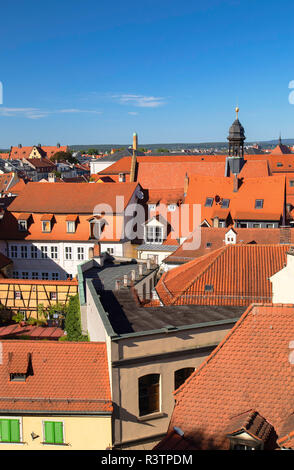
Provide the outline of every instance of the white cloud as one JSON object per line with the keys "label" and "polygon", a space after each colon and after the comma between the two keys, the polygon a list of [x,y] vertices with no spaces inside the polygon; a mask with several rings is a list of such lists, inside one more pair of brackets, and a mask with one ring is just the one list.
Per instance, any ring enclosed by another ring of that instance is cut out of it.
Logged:
{"label": "white cloud", "polygon": [[121,104],[126,105],[131,105],[139,107],[146,107],[153,108],[161,106],[165,104],[165,99],[162,97],[147,96],[135,94],[120,94],[116,95],[112,95],[112,98],[116,100]]}
{"label": "white cloud", "polygon": [[53,114],[74,113],[82,113],[97,114],[101,114],[101,111],[93,110],[86,110],[71,108],[72,109],[49,110],[44,110],[37,108],[15,108],[1,107],[0,105],[0,116],[13,117],[22,117],[30,119],[41,119]]}
{"label": "white cloud", "polygon": [[136,112],[128,112],[129,115],[137,115],[140,113]]}

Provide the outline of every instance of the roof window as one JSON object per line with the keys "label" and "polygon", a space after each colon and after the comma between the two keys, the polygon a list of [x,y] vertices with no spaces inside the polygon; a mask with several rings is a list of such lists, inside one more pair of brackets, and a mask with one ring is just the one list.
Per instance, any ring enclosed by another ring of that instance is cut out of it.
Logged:
{"label": "roof window", "polygon": [[207,197],[205,204],[205,207],[212,207],[213,202],[213,198],[211,197]]}
{"label": "roof window", "polygon": [[223,199],[222,201],[221,208],[228,208],[229,206],[230,200],[228,199]]}
{"label": "roof window", "polygon": [[256,199],[255,204],[255,209],[261,209],[263,208],[263,204],[264,200],[262,199]]}
{"label": "roof window", "polygon": [[213,285],[205,285],[205,291],[208,292],[212,292],[213,290]]}

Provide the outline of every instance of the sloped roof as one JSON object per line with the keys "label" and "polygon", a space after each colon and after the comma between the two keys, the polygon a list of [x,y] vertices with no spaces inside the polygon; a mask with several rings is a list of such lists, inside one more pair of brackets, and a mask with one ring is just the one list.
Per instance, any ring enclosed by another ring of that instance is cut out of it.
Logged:
{"label": "sloped roof", "polygon": [[137,186],[137,183],[114,183],[110,185],[105,185],[85,183],[37,183],[33,182],[27,184],[20,194],[12,203],[8,209],[12,212],[21,212],[58,213],[62,214],[69,213],[92,213],[96,205],[101,204],[108,204],[115,212],[116,204],[116,196],[120,196],[124,197],[124,208],[128,204]]}
{"label": "sloped roof", "polygon": [[[18,146],[12,146],[10,152],[10,159],[19,159],[28,158],[32,151],[34,147],[34,146],[24,146],[19,148]],[[68,150],[68,146],[59,146],[61,147],[53,146],[35,146],[38,150],[41,154],[43,156],[47,156],[47,158],[51,158],[55,153],[60,151],[67,152]]]}
{"label": "sloped roof", "polygon": [[284,423],[293,411],[294,402],[293,393],[294,383],[293,364],[289,360],[289,343],[294,339],[294,305],[251,305],[237,323],[220,344],[202,364],[175,393],[176,402],[169,427],[169,432],[173,431],[174,426],[181,428],[186,439],[191,439],[197,447],[202,449],[213,448],[229,449],[229,442],[226,436],[231,417],[245,412],[250,409],[256,411],[272,425],[278,436],[282,433]]}
{"label": "sloped roof", "polygon": [[[272,295],[271,284],[268,278],[283,268],[286,260],[286,254],[290,245],[227,245],[208,254],[177,267],[163,274],[155,288],[162,302],[166,305],[183,305],[187,304],[204,305],[248,305],[253,302],[270,302]],[[211,290],[204,289],[207,286],[212,286]]]}
{"label": "sloped roof", "polygon": [[[7,411],[20,410],[72,412],[76,411],[85,412],[89,411],[96,412],[111,412],[112,408],[106,349],[105,343],[81,343],[71,342],[6,340],[1,342],[0,385],[0,410]],[[33,373],[29,373],[25,382],[19,383],[9,381],[8,363],[12,353],[16,365],[20,364],[23,370],[24,357],[27,361],[27,355],[31,354],[31,365]]]}

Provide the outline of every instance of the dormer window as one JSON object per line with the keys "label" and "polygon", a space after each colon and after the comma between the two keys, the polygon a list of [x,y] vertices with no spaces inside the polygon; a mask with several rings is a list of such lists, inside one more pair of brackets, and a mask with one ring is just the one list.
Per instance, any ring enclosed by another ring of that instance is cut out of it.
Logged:
{"label": "dormer window", "polygon": [[168,211],[175,211],[176,209],[176,204],[169,204],[168,207]]}
{"label": "dormer window", "polygon": [[28,227],[28,223],[29,219],[31,216],[31,214],[23,213],[18,216],[18,230],[21,231],[27,231]]}
{"label": "dormer window", "polygon": [[71,221],[67,221],[67,232],[70,233],[74,233],[75,231],[75,222]]}
{"label": "dormer window", "polygon": [[18,220],[18,230],[21,231],[26,231],[27,229],[27,221],[25,220]]}
{"label": "dormer window", "polygon": [[50,233],[52,229],[52,225],[53,215],[51,214],[46,214],[41,217],[42,227],[42,232],[46,233]]}
{"label": "dormer window", "polygon": [[205,285],[205,292],[212,292],[213,290],[213,285]]}
{"label": "dormer window", "polygon": [[123,173],[119,173],[119,182],[125,182],[126,180],[126,175]]}
{"label": "dormer window", "polygon": [[163,228],[158,226],[146,226],[145,229],[145,239],[146,243],[162,243],[163,241]]}
{"label": "dormer window", "polygon": [[213,198],[212,197],[208,197],[206,198],[205,207],[212,207],[213,202]]}
{"label": "dormer window", "polygon": [[11,373],[10,376],[10,381],[17,382],[25,382],[26,378],[26,373]]}
{"label": "dormer window", "polygon": [[228,208],[229,206],[230,200],[228,199],[223,199],[222,201],[221,208]]}
{"label": "dormer window", "polygon": [[263,204],[264,200],[262,199],[256,199],[255,204],[255,209],[261,209],[263,208]]}

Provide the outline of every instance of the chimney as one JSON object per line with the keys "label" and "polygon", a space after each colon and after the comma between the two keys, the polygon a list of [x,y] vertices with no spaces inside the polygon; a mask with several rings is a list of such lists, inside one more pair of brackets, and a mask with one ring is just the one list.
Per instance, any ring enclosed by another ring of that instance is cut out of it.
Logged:
{"label": "chimney", "polygon": [[20,148],[22,148],[22,144],[18,144],[18,148],[22,149]]}
{"label": "chimney", "polygon": [[147,260],[147,269],[150,270],[151,268],[151,261],[149,257]]}
{"label": "chimney", "polygon": [[120,289],[120,282],[121,281],[117,280],[115,282],[115,291],[119,291]]}
{"label": "chimney", "polygon": [[189,178],[186,172],[184,182],[184,196],[186,197],[188,189],[189,183]]}
{"label": "chimney", "polygon": [[131,281],[135,281],[136,279],[136,272],[137,271],[133,270],[131,272]]}
{"label": "chimney", "polygon": [[56,177],[55,173],[49,173],[48,176],[48,182],[53,183],[57,182],[56,181]]}
{"label": "chimney", "polygon": [[57,148],[60,148],[60,143],[57,143],[56,147],[57,145]]}
{"label": "chimney", "polygon": [[143,264],[139,264],[138,269],[139,267],[139,275],[142,276],[143,274]]}
{"label": "chimney", "polygon": [[133,151],[131,163],[130,180],[130,182],[135,182],[136,178],[137,160],[136,156],[137,146],[137,135],[135,132],[133,135]]}
{"label": "chimney", "polygon": [[123,278],[123,282],[124,286],[126,286],[127,288],[128,284],[128,276],[126,273]]}
{"label": "chimney", "polygon": [[94,257],[99,257],[101,253],[100,245],[101,244],[97,243],[94,245],[94,249],[93,251]]}
{"label": "chimney", "polygon": [[138,138],[137,133],[133,133],[133,149],[135,150],[139,149],[137,148],[138,146]]}
{"label": "chimney", "polygon": [[237,174],[234,174],[233,185],[233,192],[238,192],[239,186],[239,180]]}

